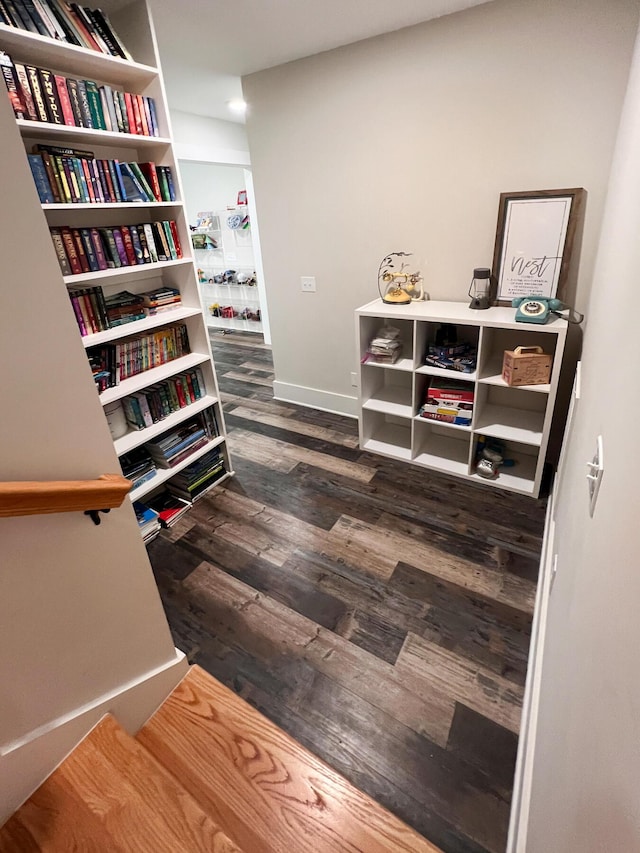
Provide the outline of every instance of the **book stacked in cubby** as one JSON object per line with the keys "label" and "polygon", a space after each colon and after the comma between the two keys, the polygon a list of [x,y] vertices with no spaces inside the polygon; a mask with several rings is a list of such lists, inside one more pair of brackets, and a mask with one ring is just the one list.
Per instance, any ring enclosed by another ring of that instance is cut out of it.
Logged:
{"label": "book stacked in cubby", "polygon": [[139,447],[121,456],[119,460],[123,476],[132,481],[134,489],[149,481],[155,474],[157,469],[147,450],[143,447]]}
{"label": "book stacked in cubby", "polygon": [[141,265],[155,262],[182,259],[182,251],[176,221],[149,222],[138,225],[126,225],[104,228],[85,228],[55,227],[49,229],[63,275],[67,276],[116,268]]}
{"label": "book stacked in cubby", "polygon": [[167,313],[181,305],[181,296],[178,288],[164,287],[140,294],[135,294],[128,291],[121,291],[106,297],[101,286],[85,288],[73,288],[68,291],[80,332],[83,337],[104,331],[160,313]]}
{"label": "book stacked in cubby", "polygon": [[0,65],[15,117],[24,120],[131,134],[142,136],[159,137],[155,102],[152,97],[118,90],[108,85],[98,85],[95,81],[68,77],[43,68],[14,61],[6,52],[0,51]]}
{"label": "book stacked in cubby", "polygon": [[161,529],[161,524],[158,512],[149,506],[138,501],[134,501],[133,506],[140,531],[144,542],[148,543],[157,536]]}
{"label": "book stacked in cubby", "polygon": [[140,430],[153,425],[177,411],[202,398],[206,392],[203,376],[199,368],[178,374],[160,383],[155,384],[141,391],[123,398],[122,403],[127,422],[134,430]]}
{"label": "book stacked in cubby", "polygon": [[123,339],[115,343],[89,347],[86,351],[91,366],[95,384],[100,392],[117,385],[122,381],[190,353],[187,327],[183,324],[167,327],[145,335],[139,335]]}
{"label": "book stacked in cubby", "polygon": [[144,500],[144,506],[150,509],[157,514],[158,522],[162,528],[170,528],[190,509],[191,505],[189,502],[174,496],[166,489]]}
{"label": "book stacked in cubby", "polygon": [[41,203],[45,204],[140,203],[173,202],[177,198],[171,167],[148,162],[121,162],[117,159],[96,158],[94,151],[58,146],[36,144],[28,156],[29,163]]}
{"label": "book stacked in cubby", "polygon": [[179,427],[164,434],[154,441],[149,442],[145,445],[151,457],[159,468],[169,468],[174,467],[186,459],[195,451],[206,444],[219,434],[215,414],[211,409],[206,409],[204,412],[192,419],[183,423]]}
{"label": "book stacked in cubby", "polygon": [[100,9],[93,9],[60,0],[38,0],[32,3],[25,0],[3,0],[0,4],[0,23],[74,45],[131,61],[132,57],[119,37],[105,12]]}
{"label": "book stacked in cubby", "polygon": [[226,472],[225,464],[219,447],[216,447],[174,476],[167,486],[168,490],[175,496],[190,502],[194,501],[218,481]]}

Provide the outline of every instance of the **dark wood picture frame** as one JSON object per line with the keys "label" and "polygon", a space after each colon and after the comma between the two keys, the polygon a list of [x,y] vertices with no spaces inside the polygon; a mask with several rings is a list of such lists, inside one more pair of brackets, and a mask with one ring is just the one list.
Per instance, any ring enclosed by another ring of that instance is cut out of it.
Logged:
{"label": "dark wood picture frame", "polygon": [[[535,295],[542,297],[555,297],[563,301],[577,225],[580,220],[585,192],[583,188],[511,192],[500,194],[492,272],[494,280],[494,305],[510,305],[513,297]],[[518,243],[514,253],[514,235],[526,229],[528,220],[532,225],[523,243]],[[523,244],[528,251],[522,251]]]}

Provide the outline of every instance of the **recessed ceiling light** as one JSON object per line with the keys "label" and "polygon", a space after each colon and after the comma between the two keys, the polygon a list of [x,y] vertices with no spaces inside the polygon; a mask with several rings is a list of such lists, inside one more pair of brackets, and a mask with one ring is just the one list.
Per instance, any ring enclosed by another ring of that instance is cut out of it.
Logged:
{"label": "recessed ceiling light", "polygon": [[246,102],[242,99],[234,99],[227,102],[228,106],[231,111],[236,113],[241,114],[246,112],[247,106]]}

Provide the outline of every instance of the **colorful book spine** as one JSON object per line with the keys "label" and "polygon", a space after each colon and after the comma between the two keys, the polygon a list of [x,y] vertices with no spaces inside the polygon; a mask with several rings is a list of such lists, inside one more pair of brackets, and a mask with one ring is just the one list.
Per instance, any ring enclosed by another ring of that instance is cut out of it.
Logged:
{"label": "colorful book spine", "polygon": [[55,200],[49,182],[42,158],[36,154],[29,154],[28,159],[29,165],[31,169],[38,195],[41,203],[46,204],[54,203]]}
{"label": "colorful book spine", "polygon": [[65,125],[70,126],[76,126],[75,118],[67,85],[67,81],[65,77],[61,75],[55,75],[54,78],[58,97],[61,107]]}

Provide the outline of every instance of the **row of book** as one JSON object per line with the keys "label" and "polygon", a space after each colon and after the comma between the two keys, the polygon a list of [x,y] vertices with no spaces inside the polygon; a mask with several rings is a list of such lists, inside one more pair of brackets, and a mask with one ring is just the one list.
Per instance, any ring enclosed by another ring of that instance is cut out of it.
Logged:
{"label": "row of book", "polygon": [[63,0],[0,0],[0,23],[74,45],[87,48],[98,52],[132,61],[132,57],[117,34],[106,14],[103,10],[84,7],[74,3],[68,3]]}
{"label": "row of book", "polygon": [[14,61],[6,52],[0,52],[0,67],[16,118],[34,121],[152,137],[160,137],[154,98],[118,90],[108,85],[101,85],[91,80],[68,78],[50,70]]}
{"label": "row of book", "polygon": [[219,435],[217,420],[213,408],[209,408],[188,421],[145,444],[148,453],[158,468],[168,469],[176,466],[185,460],[193,452],[206,444]]}
{"label": "row of book", "polygon": [[94,152],[56,146],[36,144],[28,158],[29,163],[41,203],[123,203],[130,202],[151,203],[176,200],[175,187],[171,168],[150,162],[142,163],[95,158]]}
{"label": "row of book", "polygon": [[175,375],[160,383],[155,384],[141,391],[123,398],[121,402],[127,422],[134,430],[140,430],[149,427],[203,397],[206,392],[203,375],[198,368]]}
{"label": "row of book", "polygon": [[172,310],[182,304],[179,289],[165,286],[140,294],[134,294],[127,291],[121,291],[115,294],[105,296],[101,286],[69,290],[69,295],[79,329],[82,336],[104,331],[132,322]]}
{"label": "row of book", "polygon": [[187,329],[184,324],[176,324],[147,334],[134,336],[112,343],[87,348],[86,352],[92,370],[94,381],[99,392],[118,385],[121,381],[181,357],[190,352]]}
{"label": "row of book", "polygon": [[67,226],[50,228],[51,236],[62,273],[66,276],[115,268],[140,265],[183,258],[182,250],[176,222],[171,220],[156,222],[149,222],[138,225],[126,225],[104,228],[72,228]]}

